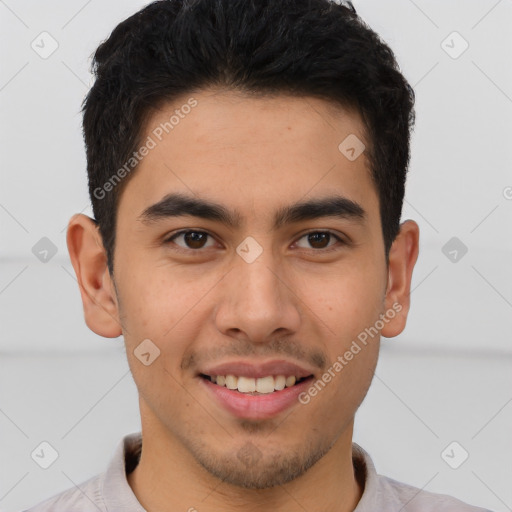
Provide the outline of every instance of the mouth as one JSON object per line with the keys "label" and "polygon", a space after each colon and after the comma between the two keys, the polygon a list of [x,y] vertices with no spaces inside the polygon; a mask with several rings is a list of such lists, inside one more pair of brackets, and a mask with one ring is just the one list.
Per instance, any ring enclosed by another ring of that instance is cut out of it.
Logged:
{"label": "mouth", "polygon": [[246,395],[253,396],[259,396],[273,394],[283,391],[287,388],[291,388],[300,384],[305,381],[313,378],[313,375],[302,377],[298,377],[295,375],[269,375],[261,377],[250,377],[241,375],[239,376],[230,374],[224,375],[214,375],[198,374],[201,378],[210,382],[217,386]]}
{"label": "mouth", "polygon": [[229,362],[207,368],[203,368],[197,377],[206,394],[212,399],[212,403],[218,406],[232,417],[247,420],[266,420],[274,418],[282,412],[300,404],[299,397],[311,384],[315,378],[312,369],[282,360],[264,362],[246,361]]}

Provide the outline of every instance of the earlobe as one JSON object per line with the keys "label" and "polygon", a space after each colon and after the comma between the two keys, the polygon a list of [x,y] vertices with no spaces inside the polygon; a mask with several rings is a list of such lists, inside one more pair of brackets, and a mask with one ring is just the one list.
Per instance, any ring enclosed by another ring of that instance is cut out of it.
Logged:
{"label": "earlobe", "polygon": [[84,315],[87,326],[98,335],[110,338],[118,337],[123,333],[119,319],[118,304],[113,290],[112,281],[108,270],[106,253],[96,223],[88,217],[82,214],[76,214],[69,220],[67,231],[67,244],[70,257],[77,279],[83,304]]}
{"label": "earlobe", "polygon": [[404,330],[410,306],[410,290],[413,270],[419,253],[419,228],[416,222],[408,220],[401,224],[400,231],[392,245],[389,255],[388,276],[388,285],[385,298],[385,310],[389,311],[393,310],[393,316],[386,324],[381,332],[382,336],[390,338],[398,335]]}

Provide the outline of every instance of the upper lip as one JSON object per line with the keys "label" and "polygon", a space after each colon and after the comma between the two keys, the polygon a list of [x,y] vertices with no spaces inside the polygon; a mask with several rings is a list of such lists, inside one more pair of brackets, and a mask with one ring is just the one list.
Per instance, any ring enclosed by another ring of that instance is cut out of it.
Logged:
{"label": "upper lip", "polygon": [[313,375],[314,372],[309,368],[290,361],[282,360],[272,360],[263,362],[252,360],[238,360],[236,361],[228,361],[221,363],[208,365],[200,369],[200,374],[211,376],[226,375],[242,376],[256,378],[260,378],[271,375],[275,376],[279,375],[290,376],[294,376],[299,379]]}

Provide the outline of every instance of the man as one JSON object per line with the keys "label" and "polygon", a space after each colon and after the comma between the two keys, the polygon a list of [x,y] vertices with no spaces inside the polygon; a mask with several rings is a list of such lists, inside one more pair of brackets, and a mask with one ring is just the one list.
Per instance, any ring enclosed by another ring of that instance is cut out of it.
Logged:
{"label": "man", "polygon": [[68,224],[67,243],[80,288],[87,326],[102,337],[124,337],[128,361],[139,393],[142,432],[124,436],[106,472],[37,505],[31,511],[108,511],[121,510],[225,512],[242,510],[305,511],[482,511],[449,496],[432,494],[377,474],[369,455],[352,441],[354,416],[368,390],[378,358],[380,336],[394,337],[404,330],[408,313],[411,277],[418,254],[419,229],[415,221],[400,222],[413,121],[414,93],[399,71],[391,50],[359,19],[352,6],[324,0],[164,0],[153,3],[120,24],[94,54],[95,83],[84,102],[84,127],[90,192],[95,219],[76,214]]}

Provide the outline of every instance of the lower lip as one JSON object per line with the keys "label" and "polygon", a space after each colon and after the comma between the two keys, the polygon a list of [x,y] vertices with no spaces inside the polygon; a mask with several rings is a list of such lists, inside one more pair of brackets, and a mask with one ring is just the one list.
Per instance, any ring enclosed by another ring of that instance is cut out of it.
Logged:
{"label": "lower lip", "polygon": [[295,385],[282,390],[260,395],[251,395],[238,392],[216,384],[204,378],[199,377],[205,387],[225,409],[233,415],[239,418],[259,420],[273,417],[289,408],[295,404],[299,403],[298,398],[301,392],[308,388],[313,377],[308,378]]}

